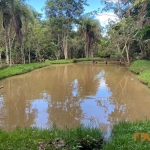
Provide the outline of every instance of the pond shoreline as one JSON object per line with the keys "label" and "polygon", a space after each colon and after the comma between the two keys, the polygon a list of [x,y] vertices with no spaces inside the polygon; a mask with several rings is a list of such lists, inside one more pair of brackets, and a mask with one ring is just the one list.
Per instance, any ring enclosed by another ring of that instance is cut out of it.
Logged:
{"label": "pond shoreline", "polygon": [[[131,123],[132,122],[120,122],[114,125],[112,130],[110,139],[107,141],[104,139],[103,134],[99,128],[90,127],[92,128],[82,127],[79,132],[80,134],[82,130],[83,136],[74,137],[74,135],[77,135],[79,130],[80,126],[74,129],[69,129],[65,130],[57,129],[55,127],[55,131],[52,129],[25,128],[24,127],[18,128],[12,131],[8,131],[0,130],[1,134],[0,135],[0,149],[8,149],[12,148],[14,149],[20,147],[26,149],[39,149],[43,147],[48,149],[52,148],[56,148],[56,141],[60,141],[68,144],[62,144],[64,148],[69,149],[75,149],[77,150],[90,148],[92,149],[94,148],[107,150],[108,149],[120,149],[121,146],[123,150],[124,149],[132,149],[133,147],[136,149],[142,149],[142,147],[146,145],[146,148],[150,148],[147,139],[142,143],[139,139],[135,142],[133,138],[135,132],[148,132],[150,128],[150,121],[139,121]],[[71,60],[67,60],[49,61],[42,63],[36,63],[21,65],[15,65],[11,67],[0,69],[0,79],[12,76],[26,73],[36,69],[52,65],[53,64],[58,64],[75,63],[73,59]],[[138,77],[149,70],[150,62],[145,60],[138,60],[133,62],[129,68],[130,71],[134,72],[139,74]],[[70,140],[70,136],[74,140]],[[50,144],[55,142],[55,145]],[[101,62],[105,64],[105,61]],[[85,61],[90,61],[88,60],[82,60]],[[149,83],[142,81],[147,84]],[[96,134],[98,132],[99,136]],[[24,143],[23,145],[20,143]]]}
{"label": "pond shoreline", "polygon": [[[23,64],[17,64],[10,66],[12,67],[6,66],[4,66],[0,68],[0,80],[5,78],[17,75],[24,74],[28,72],[30,72],[36,69],[42,68],[48,66],[49,66],[53,64],[62,64],[75,63],[85,61],[94,61],[92,60],[97,58],[80,58],[78,59],[68,59],[64,60],[66,59],[46,61],[41,63],[37,63]],[[105,61],[103,60],[102,60],[103,62]],[[100,58],[99,59],[100,61]]]}
{"label": "pond shoreline", "polygon": [[121,64],[117,61],[110,61],[110,60],[106,62],[106,59],[104,58],[80,58],[78,59],[66,59],[58,60],[46,61],[41,63],[37,63],[23,64],[17,64],[10,66],[12,67],[6,66],[4,66],[0,68],[0,80],[5,78],[13,76],[18,75],[24,74],[32,71],[36,69],[37,69],[49,66],[53,64],[62,64],[75,63],[87,61],[91,61],[94,64],[115,64],[119,65]]}
{"label": "pond shoreline", "polygon": [[56,60],[54,61],[48,61],[40,63],[36,63],[24,64],[17,64],[13,65],[10,67],[5,66],[5,67],[0,68],[0,80],[5,78],[17,75],[24,74],[28,72],[30,72],[36,69],[42,68],[48,66],[50,66],[52,64],[62,64],[73,63],[73,60]]}
{"label": "pond shoreline", "polygon": [[150,89],[150,61],[146,60],[137,60],[135,61],[130,65],[129,70],[133,72],[138,75],[138,79],[144,84],[146,84]]}
{"label": "pond shoreline", "polygon": [[40,129],[35,127],[31,127],[27,128],[17,127],[15,130],[11,131],[0,130],[0,149],[35,149],[39,150],[44,149],[61,149],[68,150],[72,149],[77,150],[94,150],[92,149],[101,150],[113,150],[111,149],[119,150],[119,149],[123,150],[130,149],[130,150],[134,149],[141,150],[143,147],[147,149],[150,149],[150,145],[148,140],[146,138],[143,142],[143,140],[139,138],[139,134],[142,132],[150,134],[148,132],[150,128],[150,121],[147,120],[143,121],[135,121],[137,122],[122,121],[114,125],[113,128],[111,136],[107,141],[104,137],[104,134],[99,127],[85,126],[81,125],[75,128],[70,129],[66,127],[64,129],[60,129],[55,126],[51,128],[44,129]]}

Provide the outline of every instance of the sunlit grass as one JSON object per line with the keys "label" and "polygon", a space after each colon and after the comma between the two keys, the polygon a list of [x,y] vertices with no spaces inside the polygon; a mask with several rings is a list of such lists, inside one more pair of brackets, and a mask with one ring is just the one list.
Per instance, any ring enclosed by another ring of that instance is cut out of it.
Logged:
{"label": "sunlit grass", "polygon": [[149,88],[150,86],[150,68],[146,70],[142,72],[141,72],[138,78],[143,82],[147,84],[148,84]]}
{"label": "sunlit grass", "polygon": [[139,74],[138,77],[140,80],[141,81],[146,84],[150,87],[150,61],[146,60],[136,60],[138,61],[134,61],[129,68],[130,70],[134,72]]}
{"label": "sunlit grass", "polygon": [[96,127],[86,126],[81,125],[75,128],[69,129],[67,127],[63,129],[58,129],[57,127],[53,127],[48,129],[41,129],[33,127],[34,128],[16,128],[16,129],[12,131],[7,132],[9,131],[0,130],[0,149],[4,149],[19,150],[21,149],[26,150],[30,149],[33,150],[38,150],[39,148],[39,144],[42,144],[42,148],[46,150],[55,150],[56,148],[56,139],[62,140],[64,143],[63,147],[58,148],[58,149],[65,150],[143,150],[150,149],[150,144],[148,140],[147,139],[144,141],[140,141],[138,135],[136,141],[134,141],[134,133],[139,132],[145,132],[149,134],[150,136],[150,121],[146,120],[145,121],[127,122],[123,121],[118,123],[114,125],[110,139],[107,141],[104,140],[103,134],[99,128],[100,127]]}
{"label": "sunlit grass", "polygon": [[103,150],[145,150],[150,149],[150,144],[148,140],[142,141],[139,140],[137,136],[137,141],[134,141],[134,133],[137,132],[149,132],[149,136],[150,134],[150,121],[146,121],[148,120],[141,122],[143,121],[131,122],[119,122],[118,124],[114,125],[112,132],[112,136],[108,142],[104,145]]}
{"label": "sunlit grass", "polygon": [[13,65],[13,66],[5,68],[0,70],[0,79],[6,78],[7,77],[21,74],[26,73],[38,68],[44,67],[50,65],[50,62],[46,62],[42,63],[38,63],[24,64]]}
{"label": "sunlit grass", "polygon": [[99,128],[95,128],[80,126],[76,127],[78,128],[72,129],[59,129],[55,127],[48,129],[28,128],[18,128],[13,131],[9,132],[4,131],[0,129],[0,149],[3,150],[3,149],[10,150],[8,149],[15,150],[29,150],[29,149],[33,150],[37,150],[39,149],[38,145],[41,143],[42,144],[42,148],[48,150],[53,150],[56,148],[55,141],[58,138],[64,141],[65,143],[63,147],[62,147],[58,149],[71,150],[79,150],[80,148],[84,148],[85,150],[85,145],[87,146],[86,149],[90,148],[91,149],[101,149],[102,145],[102,133]]}
{"label": "sunlit grass", "polygon": [[[38,68],[39,68],[51,65],[52,64],[62,64],[73,63],[76,61],[74,60],[81,61],[88,61],[94,59],[92,58],[81,58],[77,59],[67,59],[53,60],[40,63],[36,63],[24,64],[17,64],[13,65],[10,67],[6,66],[2,66],[0,69],[0,79],[1,79],[12,76],[26,73]],[[96,59],[98,58],[93,58]]]}
{"label": "sunlit grass", "polygon": [[138,61],[134,61],[129,68],[129,70],[139,74],[139,73],[144,71],[145,70],[150,69],[150,61],[146,60],[136,60]]}
{"label": "sunlit grass", "polygon": [[52,64],[60,64],[73,63],[73,59],[59,59],[61,60],[58,60],[48,61]]}

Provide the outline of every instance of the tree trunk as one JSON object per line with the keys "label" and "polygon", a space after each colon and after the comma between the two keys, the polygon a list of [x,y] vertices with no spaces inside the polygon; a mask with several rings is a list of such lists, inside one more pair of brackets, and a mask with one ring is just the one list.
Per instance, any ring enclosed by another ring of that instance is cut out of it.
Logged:
{"label": "tree trunk", "polygon": [[5,34],[5,39],[6,53],[6,64],[9,65],[9,36],[8,27],[6,27],[5,32],[6,36]]}
{"label": "tree trunk", "polygon": [[29,50],[29,56],[28,54],[29,61],[29,65],[31,61],[30,52],[30,47]]}
{"label": "tree trunk", "polygon": [[84,33],[85,42],[84,47],[84,54],[86,58],[87,56],[87,35],[85,31]]}
{"label": "tree trunk", "polygon": [[64,53],[65,59],[68,59],[68,42],[67,35],[64,40]]}
{"label": "tree trunk", "polygon": [[11,52],[11,48],[10,37],[9,40],[9,61],[10,59],[9,64],[10,68],[12,65],[12,61]]}
{"label": "tree trunk", "polygon": [[89,41],[89,35],[88,37],[87,33],[85,33],[85,43],[84,47],[85,55],[86,58],[89,58],[89,46],[90,48]]}
{"label": "tree trunk", "polygon": [[128,65],[130,65],[129,52],[129,46],[125,45],[126,47],[126,51],[127,61]]}
{"label": "tree trunk", "polygon": [[22,64],[25,64],[25,57],[23,43],[21,46],[21,56]]}
{"label": "tree trunk", "polygon": [[2,52],[0,50],[0,68],[2,65],[2,61],[1,56]]}
{"label": "tree trunk", "polygon": [[89,57],[92,58],[93,56],[93,46],[92,48],[93,44],[93,39],[89,37]]}
{"label": "tree trunk", "polygon": [[87,34],[87,58],[91,57],[90,56],[90,38]]}
{"label": "tree trunk", "polygon": [[57,37],[58,35],[58,41],[57,46],[58,52],[56,49],[56,54],[55,55],[57,60],[60,59],[61,48],[60,43],[60,35],[58,33]]}
{"label": "tree trunk", "polygon": [[87,42],[85,41],[84,49],[85,55],[86,59],[87,57]]}
{"label": "tree trunk", "polygon": [[[12,46],[15,39],[16,34],[15,32],[11,43],[10,38],[9,39],[9,54],[10,62],[9,66],[12,66],[12,61],[13,63],[12,58]],[[10,31],[11,31],[11,30],[10,29]],[[10,33],[9,34],[10,36]]]}

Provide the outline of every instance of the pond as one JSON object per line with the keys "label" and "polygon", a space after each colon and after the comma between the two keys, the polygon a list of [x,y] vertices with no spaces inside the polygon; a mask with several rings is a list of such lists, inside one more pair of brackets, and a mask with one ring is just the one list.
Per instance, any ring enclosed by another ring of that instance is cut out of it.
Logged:
{"label": "pond", "polygon": [[127,120],[134,121],[137,119],[143,120],[147,117],[150,120],[150,91],[147,86],[141,83],[137,80],[135,75],[128,71],[127,67],[116,65],[107,65],[84,63],[78,64],[54,65],[36,70],[26,74],[7,78],[0,81],[0,86],[4,86],[4,88],[0,90],[0,127],[7,130],[11,130],[18,126],[24,127],[25,126],[36,126],[42,128],[46,128],[52,126],[54,123],[57,127],[61,128],[65,126],[71,127],[75,127],[80,124],[89,125],[97,125],[101,127],[103,131],[108,132],[114,123],[121,120]]}

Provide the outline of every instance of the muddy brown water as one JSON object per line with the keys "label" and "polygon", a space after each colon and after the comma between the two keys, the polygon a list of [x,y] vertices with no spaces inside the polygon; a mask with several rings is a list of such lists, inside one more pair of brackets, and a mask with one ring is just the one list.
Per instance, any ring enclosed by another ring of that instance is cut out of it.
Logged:
{"label": "muddy brown water", "polygon": [[138,119],[143,120],[146,118],[150,119],[150,91],[148,87],[138,81],[133,73],[129,72],[126,67],[117,65],[103,65],[97,64],[83,63],[81,64],[55,65],[33,71],[29,73],[0,80],[0,86],[4,86],[4,88],[0,90],[0,127],[7,130],[11,130],[18,126],[24,127],[25,126],[35,126],[45,128],[52,126],[54,124],[60,128],[66,126],[71,127],[75,127],[80,124],[89,125],[99,125],[103,131],[109,131],[113,124],[121,120],[127,120],[134,121]]}

